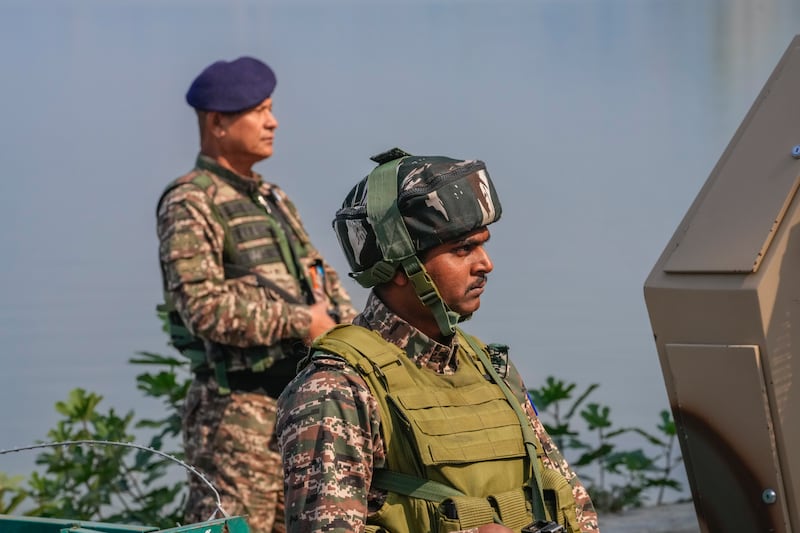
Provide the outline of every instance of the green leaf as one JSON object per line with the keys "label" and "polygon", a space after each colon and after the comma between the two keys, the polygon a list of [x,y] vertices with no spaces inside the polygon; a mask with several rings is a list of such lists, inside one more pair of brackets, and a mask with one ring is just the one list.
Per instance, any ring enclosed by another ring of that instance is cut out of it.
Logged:
{"label": "green leaf", "polygon": [[668,444],[656,436],[649,433],[639,428],[631,428],[631,430],[637,433],[646,439],[650,443],[654,445],[659,447],[663,447],[668,446]]}
{"label": "green leaf", "polygon": [[676,426],[674,421],[669,411],[665,410],[660,411],[661,423],[656,427],[667,436],[674,436],[677,434],[676,430]]}
{"label": "green leaf", "polygon": [[145,365],[166,366],[174,368],[183,367],[188,367],[188,361],[184,358],[178,358],[144,351],[135,352],[141,357],[133,357],[128,360],[129,363],[139,365]]}
{"label": "green leaf", "polygon": [[636,449],[638,450],[619,452],[610,455],[606,458],[606,464],[609,471],[616,473],[620,473],[622,467],[629,472],[649,471],[654,470],[653,460],[640,449]]}
{"label": "green leaf", "polygon": [[601,406],[596,403],[589,403],[581,413],[581,417],[585,420],[588,425],[590,430],[611,427],[611,422],[609,418],[610,412],[610,408],[606,406]]}
{"label": "green leaf", "polygon": [[581,455],[574,464],[576,466],[584,466],[592,463],[609,455],[614,450],[614,446],[610,444],[604,444]]}
{"label": "green leaf", "polygon": [[599,384],[595,383],[588,386],[586,390],[581,394],[573,404],[567,413],[566,418],[572,418],[572,417],[579,407],[587,398],[591,393],[599,387]]}

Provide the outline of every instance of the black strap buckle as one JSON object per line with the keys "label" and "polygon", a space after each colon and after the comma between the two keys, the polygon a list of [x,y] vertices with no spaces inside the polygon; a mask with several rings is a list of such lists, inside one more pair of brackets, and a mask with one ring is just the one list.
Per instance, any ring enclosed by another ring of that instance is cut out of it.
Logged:
{"label": "black strap buckle", "polygon": [[565,527],[552,521],[538,520],[522,528],[521,533],[566,533]]}

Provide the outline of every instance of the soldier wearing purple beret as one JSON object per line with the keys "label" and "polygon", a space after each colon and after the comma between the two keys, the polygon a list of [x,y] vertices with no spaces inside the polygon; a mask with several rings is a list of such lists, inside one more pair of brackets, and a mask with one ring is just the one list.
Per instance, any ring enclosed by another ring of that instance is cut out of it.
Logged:
{"label": "soldier wearing purple beret", "polygon": [[[337,274],[312,244],[293,203],[278,186],[263,179],[252,166],[271,156],[278,122],[272,112],[272,95],[277,80],[270,66],[250,56],[230,61],[216,61],[201,72],[189,87],[185,100],[197,113],[200,135],[200,152],[192,170],[169,184],[158,202],[157,223],[165,303],[160,309],[167,319],[173,345],[189,358],[194,376],[184,407],[183,431],[186,460],[205,474],[221,495],[222,509],[229,514],[246,515],[252,532],[285,531],[283,503],[283,477],[280,456],[270,447],[275,425],[276,399],[295,373],[296,365],[310,341],[339,322],[348,322],[356,314]],[[185,520],[194,523],[214,517],[219,509],[213,493],[195,477],[191,478]]]}

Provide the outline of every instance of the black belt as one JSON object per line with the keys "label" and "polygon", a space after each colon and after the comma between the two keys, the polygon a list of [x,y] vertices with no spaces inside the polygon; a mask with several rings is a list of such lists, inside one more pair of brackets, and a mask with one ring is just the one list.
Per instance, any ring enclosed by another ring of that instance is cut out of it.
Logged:
{"label": "black belt", "polygon": [[[232,391],[245,392],[251,392],[262,391],[272,398],[277,399],[283,390],[293,378],[295,374],[293,368],[291,372],[282,372],[273,367],[260,372],[254,372],[250,370],[232,371],[227,373],[228,388]],[[200,371],[195,373],[195,379],[202,383],[216,382],[214,371]],[[290,361],[295,365],[296,361]]]}

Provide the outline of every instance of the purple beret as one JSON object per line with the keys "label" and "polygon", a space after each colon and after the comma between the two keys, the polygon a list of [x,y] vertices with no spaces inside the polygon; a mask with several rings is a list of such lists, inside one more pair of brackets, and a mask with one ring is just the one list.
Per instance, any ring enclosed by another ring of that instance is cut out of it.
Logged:
{"label": "purple beret", "polygon": [[208,66],[195,78],[186,94],[186,100],[189,105],[198,110],[225,112],[237,112],[256,106],[271,95],[276,85],[276,76],[270,67],[257,59],[245,56],[232,61],[218,61]]}

